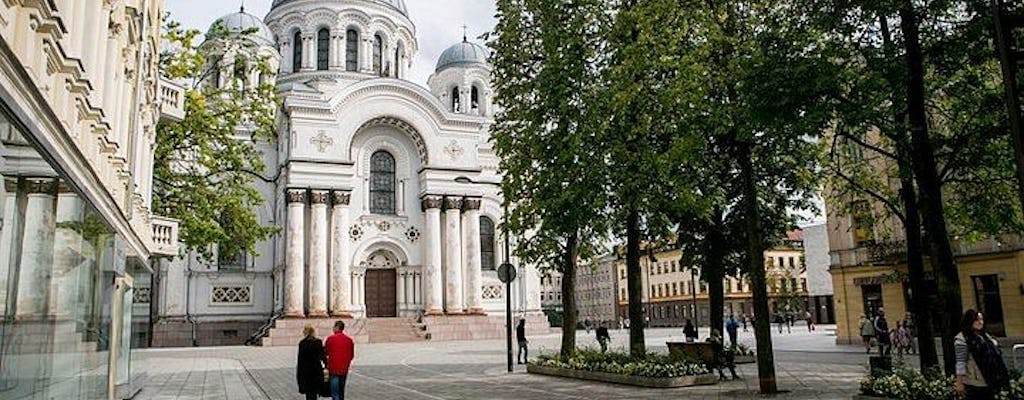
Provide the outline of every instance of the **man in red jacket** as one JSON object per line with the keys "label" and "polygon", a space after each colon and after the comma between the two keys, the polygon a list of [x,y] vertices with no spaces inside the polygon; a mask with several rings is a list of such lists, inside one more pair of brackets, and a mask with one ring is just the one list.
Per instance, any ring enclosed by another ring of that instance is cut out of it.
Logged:
{"label": "man in red jacket", "polygon": [[344,321],[338,321],[334,324],[333,335],[327,338],[324,345],[324,350],[327,368],[330,376],[329,382],[331,391],[331,396],[333,400],[344,400],[344,390],[351,363],[354,357],[354,343],[351,337],[343,333],[345,326]]}

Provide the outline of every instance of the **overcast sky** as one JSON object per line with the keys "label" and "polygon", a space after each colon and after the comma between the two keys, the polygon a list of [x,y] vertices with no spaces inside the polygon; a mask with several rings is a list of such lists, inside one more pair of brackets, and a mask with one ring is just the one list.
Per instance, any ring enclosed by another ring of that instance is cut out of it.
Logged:
{"label": "overcast sky", "polygon": [[[495,6],[493,0],[405,0],[411,17],[416,26],[419,43],[419,52],[413,66],[411,80],[425,86],[427,78],[433,71],[439,56],[448,47],[462,40],[462,26],[466,24],[471,39],[493,29],[495,22]],[[170,14],[171,18],[182,23],[184,27],[193,28],[205,31],[217,17],[238,11],[242,0],[166,0],[165,8]],[[246,12],[263,18],[268,13],[272,0],[244,0]],[[345,0],[324,0],[328,1],[347,1]]]}

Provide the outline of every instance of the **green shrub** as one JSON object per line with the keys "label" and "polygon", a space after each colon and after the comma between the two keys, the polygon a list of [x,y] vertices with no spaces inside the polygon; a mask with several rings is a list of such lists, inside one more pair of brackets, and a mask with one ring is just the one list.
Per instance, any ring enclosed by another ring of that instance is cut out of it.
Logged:
{"label": "green shrub", "polygon": [[998,400],[1015,400],[1024,399],[1024,377],[1019,377],[1012,381],[1010,387],[1000,393],[997,397]]}
{"label": "green shrub", "polygon": [[953,398],[954,392],[954,381],[952,377],[946,377],[938,370],[930,370],[923,374],[916,370],[903,367],[895,367],[891,373],[866,376],[860,383],[861,393],[866,395],[903,400],[947,400]]}
{"label": "green shrub", "polygon": [[617,374],[634,376],[668,378],[706,374],[708,370],[701,364],[686,360],[680,360],[656,353],[650,353],[643,357],[634,358],[624,353],[609,352],[605,353],[591,349],[581,349],[565,360],[557,354],[551,355],[542,355],[530,361],[532,365]]}

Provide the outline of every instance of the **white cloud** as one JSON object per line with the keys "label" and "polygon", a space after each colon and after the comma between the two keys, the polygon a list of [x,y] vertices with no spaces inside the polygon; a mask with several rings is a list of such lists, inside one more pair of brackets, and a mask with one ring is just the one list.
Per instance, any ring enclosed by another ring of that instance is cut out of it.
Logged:
{"label": "white cloud", "polygon": [[[493,29],[495,25],[495,5],[493,0],[406,0],[410,16],[416,26],[419,43],[419,51],[411,72],[410,80],[423,85],[434,70],[438,57],[448,47],[462,40],[464,24],[468,27],[468,37],[472,40],[484,33]],[[219,17],[237,11],[243,2],[246,12],[263,18],[269,11],[272,0],[219,1],[201,0],[166,0],[164,9],[170,13],[171,18],[182,23],[184,27],[198,29],[203,32]],[[349,2],[363,0],[324,0],[329,1]]]}

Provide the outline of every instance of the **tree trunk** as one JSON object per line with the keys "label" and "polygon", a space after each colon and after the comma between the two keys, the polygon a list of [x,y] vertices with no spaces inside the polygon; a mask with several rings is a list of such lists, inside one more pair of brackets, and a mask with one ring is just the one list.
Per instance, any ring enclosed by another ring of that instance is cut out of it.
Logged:
{"label": "tree trunk", "polygon": [[[923,372],[938,365],[931,319],[930,292],[925,285],[925,273],[924,268],[920,213],[914,181],[913,167],[911,163],[911,147],[908,137],[902,127],[905,122],[906,115],[903,110],[904,100],[896,90],[900,82],[899,77],[887,73],[887,81],[892,87],[893,122],[895,127],[890,137],[895,143],[898,168],[901,186],[899,194],[903,204],[905,217],[903,222],[906,241],[908,273],[911,285],[910,305],[918,340],[918,352],[920,356],[920,367]],[[887,18],[883,15],[879,19],[886,53],[888,57],[893,58],[895,53]]]}
{"label": "tree trunk", "polygon": [[753,168],[751,144],[746,141],[739,141],[737,145],[737,159],[740,165],[740,172],[742,184],[745,234],[747,242],[747,254],[749,262],[749,275],[753,298],[754,323],[760,394],[773,394],[778,392],[774,364],[772,343],[770,333],[770,319],[763,252],[764,250],[758,206],[758,197]]}
{"label": "tree trunk", "polygon": [[642,357],[646,355],[646,348],[644,334],[644,313],[642,301],[642,272],[640,266],[640,247],[639,216],[635,205],[631,204],[627,218],[627,246],[626,259],[628,295],[628,313],[630,325],[630,354],[634,357]]}
{"label": "tree trunk", "polygon": [[928,233],[932,263],[940,296],[946,318],[942,320],[942,341],[944,368],[947,374],[954,374],[955,358],[953,341],[962,312],[958,272],[955,259],[950,245],[942,201],[941,186],[937,174],[933,148],[928,131],[925,95],[923,56],[920,41],[917,15],[912,0],[903,0],[900,12],[901,24],[908,68],[907,85],[907,103],[911,137],[911,161],[919,190],[920,208],[924,226]]}
{"label": "tree trunk", "polygon": [[578,314],[575,297],[576,279],[576,274],[578,258],[578,237],[575,233],[567,238],[564,257],[561,286],[563,309],[563,322],[561,346],[560,354],[566,359],[576,352],[576,329]]}
{"label": "tree trunk", "polygon": [[704,244],[704,251],[705,263],[703,276],[708,285],[708,289],[710,313],[710,328],[718,330],[721,337],[725,337],[723,330],[724,324],[724,253],[722,248],[725,244],[725,237],[722,231],[722,227],[724,223],[721,210],[717,206],[705,235]]}

